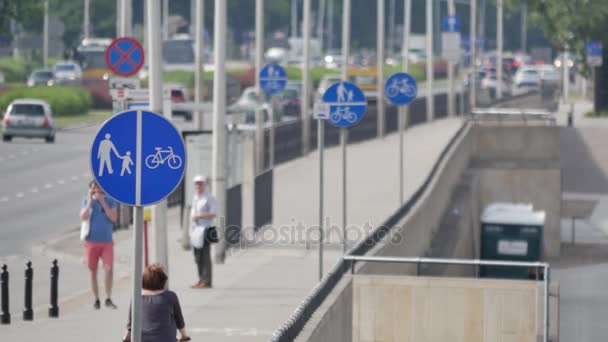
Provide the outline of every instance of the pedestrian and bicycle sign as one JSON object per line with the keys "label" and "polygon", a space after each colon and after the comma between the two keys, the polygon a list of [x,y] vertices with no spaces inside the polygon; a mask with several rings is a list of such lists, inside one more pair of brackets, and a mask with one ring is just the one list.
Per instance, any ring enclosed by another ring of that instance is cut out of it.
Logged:
{"label": "pedestrian and bicycle sign", "polygon": [[364,116],[367,106],[365,95],[355,84],[343,81],[335,83],[327,89],[323,96],[323,102],[329,105],[330,112],[329,119],[330,123],[336,127],[345,128],[351,127],[360,121]]}
{"label": "pedestrian and bicycle sign", "polygon": [[281,92],[285,88],[288,78],[285,69],[280,66],[276,64],[269,64],[263,67],[259,74],[260,86],[266,94],[273,94]]}
{"label": "pedestrian and bicycle sign", "polygon": [[385,86],[385,97],[391,102],[396,105],[406,105],[412,102],[417,96],[417,84],[415,79],[408,73],[396,73],[387,79]]}
{"label": "pedestrian and bicycle sign", "polygon": [[105,57],[107,66],[114,74],[127,77],[136,74],[144,64],[144,50],[141,44],[135,39],[126,37],[122,37],[114,40],[106,50]]}
{"label": "pedestrian and bicycle sign", "polygon": [[587,62],[591,67],[598,67],[602,66],[603,62],[603,47],[601,41],[591,41],[586,44],[586,48]]}
{"label": "pedestrian and bicycle sign", "polygon": [[97,133],[92,145],[90,162],[93,175],[100,186],[109,196],[122,203],[135,206],[144,206],[153,204],[162,200],[172,193],[181,181],[184,173],[186,160],[184,143],[179,132],[171,122],[160,115],[146,110],[131,110],[117,114],[103,124]]}
{"label": "pedestrian and bicycle sign", "polygon": [[445,32],[460,32],[461,24],[460,19],[456,16],[447,16],[443,18],[442,27],[442,31]]}

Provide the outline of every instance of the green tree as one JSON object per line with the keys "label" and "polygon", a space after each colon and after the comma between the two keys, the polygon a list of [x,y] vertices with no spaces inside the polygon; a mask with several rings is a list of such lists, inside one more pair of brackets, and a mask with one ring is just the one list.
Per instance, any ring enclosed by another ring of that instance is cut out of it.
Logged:
{"label": "green tree", "polygon": [[[84,0],[50,0],[49,5],[49,12],[53,15],[59,18],[64,25],[64,32],[63,39],[66,47],[77,47],[83,35]],[[98,37],[115,37],[116,32],[116,1],[104,0],[90,0],[90,22],[92,35]]]}
{"label": "green tree", "polygon": [[26,30],[39,30],[41,26],[43,11],[43,2],[39,0],[0,0],[0,39],[4,40],[8,42],[12,40],[12,35],[10,27],[11,20],[13,20],[18,24],[19,24]]}

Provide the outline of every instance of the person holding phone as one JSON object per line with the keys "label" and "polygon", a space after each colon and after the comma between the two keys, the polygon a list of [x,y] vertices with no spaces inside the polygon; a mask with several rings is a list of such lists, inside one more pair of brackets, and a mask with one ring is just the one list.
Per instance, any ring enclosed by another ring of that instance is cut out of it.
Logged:
{"label": "person holding phone", "polygon": [[98,265],[100,258],[103,262],[105,278],[104,280],[106,297],[105,306],[114,309],[118,309],[111,299],[113,278],[113,226],[117,221],[118,215],[116,202],[105,194],[95,181],[89,182],[89,191],[87,196],[83,199],[80,214],[81,221],[88,220],[90,228],[84,244],[84,254],[90,275],[90,281],[91,289],[95,298],[94,305],[94,309],[100,309],[101,303],[100,304],[97,274]]}

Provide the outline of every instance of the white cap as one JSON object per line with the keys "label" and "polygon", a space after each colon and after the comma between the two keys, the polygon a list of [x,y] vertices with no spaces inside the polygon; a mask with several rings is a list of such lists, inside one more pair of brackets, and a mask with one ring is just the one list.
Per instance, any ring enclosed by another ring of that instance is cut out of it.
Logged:
{"label": "white cap", "polygon": [[206,184],[207,180],[207,177],[203,175],[198,174],[200,175],[196,175],[193,179],[193,182],[196,183],[201,182],[205,182]]}

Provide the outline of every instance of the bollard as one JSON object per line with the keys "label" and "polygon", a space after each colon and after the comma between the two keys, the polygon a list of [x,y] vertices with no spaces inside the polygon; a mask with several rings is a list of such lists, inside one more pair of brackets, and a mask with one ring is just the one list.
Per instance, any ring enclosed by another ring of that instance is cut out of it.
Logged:
{"label": "bollard", "polygon": [[0,322],[2,324],[10,324],[11,319],[10,315],[9,306],[9,273],[7,270],[7,266],[5,263],[2,267],[2,271],[0,274],[0,279],[1,295],[0,302],[1,300]]}
{"label": "bollard", "polygon": [[50,305],[48,313],[49,317],[57,318],[59,317],[58,298],[58,286],[59,268],[57,264],[58,262],[56,258],[52,263],[51,272],[50,270],[51,276],[50,303]]}
{"label": "bollard", "polygon": [[23,320],[29,320],[29,321],[33,320],[32,297],[33,277],[33,273],[32,264],[29,260],[26,265],[25,276],[25,304],[23,312]]}

